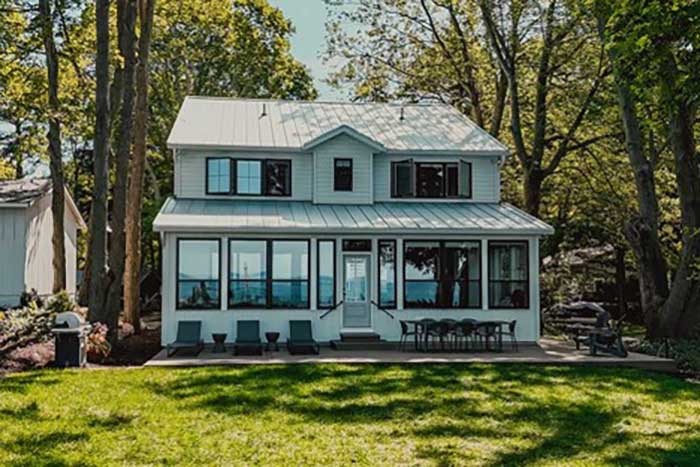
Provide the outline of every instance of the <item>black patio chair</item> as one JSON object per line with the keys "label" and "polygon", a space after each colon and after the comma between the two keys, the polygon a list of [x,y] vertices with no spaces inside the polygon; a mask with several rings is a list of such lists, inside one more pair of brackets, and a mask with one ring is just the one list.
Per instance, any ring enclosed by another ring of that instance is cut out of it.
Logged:
{"label": "black patio chair", "polygon": [[256,320],[239,320],[237,323],[237,333],[233,351],[234,355],[246,354],[247,355],[263,355],[263,345],[260,336],[260,322]]}
{"label": "black patio chair", "polygon": [[201,338],[201,321],[178,321],[177,326],[178,324],[176,341],[166,345],[166,355],[169,357],[175,354],[176,352],[186,350],[184,351],[192,352],[194,356],[198,355],[202,350],[204,346],[204,342]]}
{"label": "black patio chair", "polygon": [[435,330],[433,326],[436,322],[436,320],[431,318],[421,318],[417,327],[419,334],[419,342],[421,347],[420,350],[427,351],[428,349],[429,338],[435,335]]}
{"label": "black patio chair", "polygon": [[[461,340],[464,343],[463,350],[467,351],[471,348],[475,347],[475,333],[477,328],[476,321],[472,319],[465,319],[458,322],[457,325],[456,335],[458,348],[462,349],[459,344]],[[471,340],[471,346],[469,345]]]}
{"label": "black patio chair", "polygon": [[452,339],[452,334],[454,330],[454,323],[457,323],[453,320],[444,319],[437,322],[435,326],[436,336],[440,343],[440,350],[443,351],[452,349],[451,341]]}
{"label": "black patio chair", "polygon": [[307,320],[289,320],[290,332],[287,342],[287,347],[290,354],[319,354],[320,350],[319,344],[313,339],[311,321]]}
{"label": "black patio chair", "polygon": [[478,322],[476,329],[476,336],[480,343],[483,350],[492,350],[490,343],[493,340],[498,340],[498,327],[495,323],[489,322]]}
{"label": "black patio chair", "polygon": [[517,323],[517,320],[514,320],[508,323],[508,330],[506,331],[501,330],[500,333],[501,340],[504,336],[510,338],[511,348],[517,352],[519,352],[518,343],[516,338],[515,331]]}
{"label": "black patio chair", "polygon": [[401,335],[399,345],[399,350],[405,350],[405,346],[408,341],[409,337],[414,337],[414,339],[418,339],[420,335],[418,330],[419,326],[415,325],[413,332],[409,328],[409,324],[402,320],[399,321],[401,328]]}

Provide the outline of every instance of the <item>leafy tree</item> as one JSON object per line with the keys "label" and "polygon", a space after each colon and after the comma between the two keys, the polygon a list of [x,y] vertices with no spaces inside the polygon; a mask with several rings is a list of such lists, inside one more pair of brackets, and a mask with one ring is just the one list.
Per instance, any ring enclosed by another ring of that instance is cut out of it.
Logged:
{"label": "leafy tree", "polygon": [[[700,261],[700,171],[695,133],[697,129],[696,110],[700,87],[695,71],[700,63],[700,5],[689,0],[635,2],[631,1],[612,2],[601,0],[591,3],[598,19],[601,37],[606,41],[608,53],[613,65],[620,109],[630,164],[635,173],[639,214],[633,227],[628,229],[628,237],[635,251],[640,270],[643,304],[650,334],[658,336],[687,337],[700,325],[700,313],[697,308],[700,298],[700,278],[697,273]],[[656,168],[658,155],[669,154],[675,171],[675,189],[679,201],[682,233],[680,257],[669,286],[667,278],[667,263],[662,255],[659,239],[659,221],[660,215]],[[660,128],[669,148],[657,153],[644,136],[646,127],[654,128],[654,123]],[[649,124],[639,117],[639,107],[653,105],[658,111],[657,120]]]}

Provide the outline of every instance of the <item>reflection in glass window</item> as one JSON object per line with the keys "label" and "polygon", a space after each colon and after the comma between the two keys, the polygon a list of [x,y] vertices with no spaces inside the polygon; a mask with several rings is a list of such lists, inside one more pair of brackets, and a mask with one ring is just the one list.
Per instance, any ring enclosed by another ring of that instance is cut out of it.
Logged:
{"label": "reflection in glass window", "polygon": [[248,194],[257,195],[261,194],[262,176],[261,161],[250,161],[238,160],[236,166],[236,182],[237,194],[243,195]]}
{"label": "reflection in glass window", "polygon": [[529,308],[528,257],[527,242],[490,242],[488,263],[489,269],[489,308]]}
{"label": "reflection in glass window", "polygon": [[226,194],[230,193],[230,187],[231,179],[230,175],[231,163],[229,158],[222,158],[220,159],[207,159],[207,183],[206,192],[209,194]]}
{"label": "reflection in glass window", "polygon": [[219,277],[220,265],[219,254],[220,244],[218,240],[198,240],[180,239],[177,244],[178,251],[177,256],[178,269],[177,274],[177,309],[218,309],[220,305],[220,296]]}
{"label": "reflection in glass window", "polygon": [[309,259],[309,243],[305,241],[272,241],[272,278],[271,306],[278,308],[308,308],[309,275],[308,271]]}
{"label": "reflection in glass window", "polygon": [[468,242],[428,242],[406,241],[404,251],[405,277],[405,308],[477,308],[481,306],[480,280],[480,243],[476,241]]}
{"label": "reflection in glass window", "polygon": [[291,161],[287,160],[266,160],[265,163],[266,186],[265,190],[265,194],[271,196],[291,196]]}
{"label": "reflection in glass window", "polygon": [[267,242],[260,240],[232,240],[229,244],[230,269],[229,274],[229,308],[246,307],[265,307],[267,298],[266,290],[267,270]]}
{"label": "reflection in glass window", "polygon": [[318,240],[318,308],[331,308],[335,303],[335,242],[332,240]]}
{"label": "reflection in glass window", "polygon": [[396,241],[382,240],[379,243],[379,305],[386,308],[396,308]]}

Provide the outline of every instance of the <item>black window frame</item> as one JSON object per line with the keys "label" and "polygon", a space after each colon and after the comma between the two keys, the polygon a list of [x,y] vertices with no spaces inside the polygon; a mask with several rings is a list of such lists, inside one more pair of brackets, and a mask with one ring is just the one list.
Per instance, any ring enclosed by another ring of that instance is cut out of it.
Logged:
{"label": "black window frame", "polygon": [[[396,239],[378,239],[377,246],[377,300],[380,306],[386,309],[393,310],[398,309],[398,298],[397,293],[398,285],[397,281],[398,279],[397,275],[398,265],[398,253],[397,249],[398,245]],[[381,250],[383,244],[390,244],[393,246],[394,256],[394,262],[393,301],[393,305],[386,305],[382,302],[381,285],[381,270],[382,266],[381,261]]]}
{"label": "black window frame", "polygon": [[[354,185],[354,163],[352,158],[334,158],[334,192],[352,192]],[[339,172],[340,169],[349,170],[349,176],[346,180]],[[337,167],[340,162],[349,163],[349,167]]]}
{"label": "black window frame", "polygon": [[[482,260],[482,244],[480,240],[476,239],[452,239],[446,240],[442,239],[438,240],[434,239],[406,239],[403,244],[403,285],[404,309],[434,309],[445,310],[482,309],[483,305],[482,289],[483,285],[484,275]],[[412,282],[437,282],[437,296],[442,298],[442,292],[443,282],[449,281],[458,282],[457,279],[443,278],[444,270],[443,264],[446,257],[445,243],[475,243],[478,247],[478,254],[479,276],[478,280],[467,280],[467,286],[472,282],[478,283],[478,302],[473,306],[462,307],[460,306],[444,306],[439,303],[435,303],[435,305],[419,306],[415,306],[409,305],[406,299],[406,284]],[[433,279],[406,279],[406,247],[412,242],[438,243],[438,252],[437,277]]]}
{"label": "black window frame", "polygon": [[[229,252],[227,256],[229,275],[226,286],[230,296],[230,283],[232,282],[230,278],[231,260],[230,246],[232,241],[262,241],[266,242],[266,256],[265,260],[266,268],[266,276],[265,280],[266,288],[265,294],[266,298],[266,302],[264,306],[231,306],[230,301],[230,297],[227,301],[227,310],[267,309],[273,310],[277,309],[288,310],[306,310],[310,309],[311,300],[310,296],[311,278],[311,243],[310,239],[289,238],[277,238],[273,239],[265,238],[250,238],[232,237],[228,239]],[[273,270],[274,242],[304,242],[307,246],[307,279],[303,280],[299,280],[273,279]],[[272,290],[274,282],[306,282],[306,302],[297,307],[279,306],[272,305]]]}
{"label": "black window frame", "polygon": [[[392,161],[390,168],[390,185],[391,191],[390,196],[394,199],[465,199],[469,200],[473,199],[473,171],[472,162],[463,160],[451,161],[415,161],[411,159],[399,161]],[[419,192],[419,171],[421,166],[426,166],[428,165],[442,165],[443,176],[441,190],[441,196],[422,196]],[[407,193],[399,193],[398,186],[398,170],[400,166],[405,166],[408,165],[409,169],[411,190]],[[447,181],[448,177],[448,167],[456,166],[457,172],[457,178],[456,195],[450,195]],[[461,164],[468,168],[468,189],[465,194],[461,194]]]}
{"label": "black window frame", "polygon": [[[321,310],[333,308],[337,302],[337,272],[336,255],[337,257],[336,243],[336,239],[317,239],[316,260],[317,260],[316,277],[316,305],[317,309]],[[321,265],[320,244],[325,242],[332,243],[332,270],[333,274],[332,291],[332,303],[327,306],[321,304],[320,299],[321,295],[320,266]]]}
{"label": "black window frame", "polygon": [[[489,310],[529,310],[531,306],[530,288],[531,290],[530,261],[530,255],[529,242],[526,240],[489,240],[487,250],[487,297]],[[496,280],[491,278],[492,267],[490,267],[491,263],[491,254],[493,246],[502,245],[512,245],[519,244],[524,246],[525,252],[525,269],[526,273],[525,277],[525,281],[511,280]],[[508,306],[496,306],[491,303],[491,282],[525,282],[525,295],[526,301],[524,307]]]}
{"label": "black window frame", "polygon": [[342,252],[372,252],[372,243],[371,239],[362,238],[358,239],[347,238],[342,240]]}
{"label": "black window frame", "polygon": [[[265,159],[263,163],[263,177],[265,186],[264,187],[264,196],[279,197],[290,197],[292,194],[292,185],[293,181],[292,172],[292,163],[291,159]],[[272,194],[268,189],[268,163],[281,163],[287,165],[288,169],[288,186],[285,187],[285,192],[281,194]]]}
{"label": "black window frame", "polygon": [[[222,244],[220,238],[202,237],[182,237],[176,239],[176,260],[175,277],[176,281],[175,294],[175,307],[176,311],[216,311],[222,309],[222,285],[223,267],[221,251],[222,253]],[[180,281],[179,277],[180,257],[180,243],[189,241],[205,241],[216,242],[218,246],[219,269],[218,274],[218,302],[217,307],[186,307],[180,306],[180,302],[179,298],[180,294]]]}
{"label": "black window frame", "polygon": [[[208,157],[205,160],[205,195],[253,197],[272,197],[276,198],[291,197],[293,192],[293,169],[292,159],[264,158],[259,159],[255,158]],[[261,189],[260,193],[239,193],[238,188],[238,162],[259,162],[261,167]],[[209,185],[209,160],[228,160],[230,164],[229,183],[229,190],[226,192],[211,192]],[[273,194],[268,191],[268,163],[282,163],[288,166],[288,174],[289,172],[288,185],[284,193],[280,194]]]}
{"label": "black window frame", "polygon": [[[232,159],[228,157],[207,157],[205,160],[205,193],[208,195],[230,195],[234,192],[233,187],[233,180],[235,180],[234,174],[234,170],[235,164],[232,163]],[[211,191],[209,183],[209,175],[210,169],[209,164],[213,161],[229,161],[229,176],[228,191],[217,192],[215,191]]]}

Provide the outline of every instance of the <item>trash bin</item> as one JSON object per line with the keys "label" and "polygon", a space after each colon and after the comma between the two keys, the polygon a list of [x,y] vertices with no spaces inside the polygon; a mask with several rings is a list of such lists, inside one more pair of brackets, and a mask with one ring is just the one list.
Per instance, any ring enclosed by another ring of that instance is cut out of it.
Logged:
{"label": "trash bin", "polygon": [[57,315],[52,332],[55,337],[55,366],[60,368],[73,367],[81,367],[85,366],[87,359],[86,345],[87,341],[87,337],[91,328],[91,324],[86,324],[78,314],[73,312],[65,312]]}

